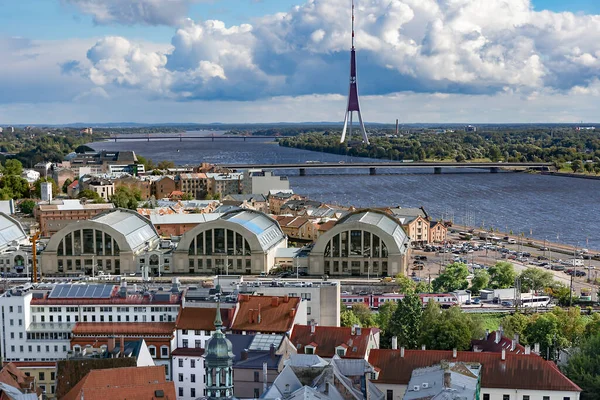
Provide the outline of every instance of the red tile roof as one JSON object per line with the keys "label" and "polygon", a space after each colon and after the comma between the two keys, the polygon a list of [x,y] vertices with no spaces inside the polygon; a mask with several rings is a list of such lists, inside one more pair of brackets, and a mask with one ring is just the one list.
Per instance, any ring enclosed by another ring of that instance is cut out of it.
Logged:
{"label": "red tile roof", "polygon": [[[346,355],[342,358],[365,358],[368,353],[369,340],[380,331],[378,328],[361,328],[361,335],[352,335],[352,328],[348,327],[315,326],[315,332],[311,334],[311,326],[307,325],[296,325],[291,336],[290,340],[298,350],[299,353],[304,353],[304,347],[313,342],[317,344],[315,354],[321,357],[330,358],[336,354],[335,348],[339,346],[347,346]],[[379,347],[379,342],[373,342],[375,347]],[[300,343],[300,348],[297,347]]]}
{"label": "red tile roof", "polygon": [[113,334],[117,336],[122,335],[174,335],[175,323],[169,322],[134,323],[109,323],[103,322],[97,323],[91,322],[78,322],[73,329],[73,335],[100,335]]}
{"label": "red tile roof", "polygon": [[146,367],[116,368],[112,369],[92,370],[74,387],[61,399],[64,400],[79,400],[83,398],[86,400],[148,400],[157,398],[156,391],[162,391],[164,400],[176,400],[175,386],[173,382],[167,382],[165,378],[165,370],[163,366],[150,366]]}
{"label": "red tile roof", "polygon": [[337,222],[338,221],[332,220],[326,222],[321,224],[317,224],[318,231],[325,232],[329,230],[334,227]]}
{"label": "red tile roof", "polygon": [[524,354],[525,350],[525,347],[518,343],[516,343],[515,349],[511,351],[512,345],[512,339],[502,336],[500,340],[497,344],[496,341],[496,332],[494,331],[489,334],[487,339],[476,340],[472,340],[471,343],[473,348],[477,345],[478,351],[489,352],[500,352],[504,349],[507,353],[509,352],[513,352],[517,354]]}
{"label": "red tile roof", "polygon": [[292,328],[294,323],[296,312],[300,304],[301,299],[297,297],[279,296],[252,296],[243,294],[239,296],[239,304],[236,316],[231,328],[234,331],[246,331],[266,333],[284,333],[289,332]]}
{"label": "red tile roof", "polygon": [[[176,329],[215,331],[214,321],[216,314],[216,308],[192,307],[185,307],[181,309],[176,322]],[[233,315],[234,309],[221,309],[221,315],[224,327],[229,327]]]}
{"label": "red tile roof", "polygon": [[381,370],[378,378],[375,382],[380,383],[408,385],[413,369],[431,366],[438,364],[443,360],[469,362],[477,362],[482,364],[481,379],[481,387],[488,388],[539,390],[570,391],[582,391],[579,387],[560,372],[552,362],[546,360],[535,354],[530,355],[507,353],[505,361],[501,360],[501,353],[481,352],[457,352],[457,358],[453,359],[453,351],[421,350],[406,350],[403,358],[400,350],[393,350],[373,349],[369,356],[369,363]]}

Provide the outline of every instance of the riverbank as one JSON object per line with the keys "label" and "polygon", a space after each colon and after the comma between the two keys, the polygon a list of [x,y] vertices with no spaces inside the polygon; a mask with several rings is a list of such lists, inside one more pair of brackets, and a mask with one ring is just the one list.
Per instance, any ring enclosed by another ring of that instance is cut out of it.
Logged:
{"label": "riverbank", "polygon": [[546,175],[562,177],[578,178],[583,179],[600,180],[600,176],[598,175],[590,175],[573,173],[557,172],[548,171],[548,172],[543,171],[543,172],[539,173],[542,175]]}

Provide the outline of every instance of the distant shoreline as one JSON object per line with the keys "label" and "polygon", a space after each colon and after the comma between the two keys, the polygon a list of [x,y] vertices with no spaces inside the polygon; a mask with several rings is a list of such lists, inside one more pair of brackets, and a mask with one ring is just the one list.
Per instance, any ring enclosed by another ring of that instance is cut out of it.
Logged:
{"label": "distant shoreline", "polygon": [[548,175],[562,177],[576,178],[583,179],[600,180],[600,175],[586,175],[573,173],[555,172],[550,172],[544,171],[539,174],[544,175]]}

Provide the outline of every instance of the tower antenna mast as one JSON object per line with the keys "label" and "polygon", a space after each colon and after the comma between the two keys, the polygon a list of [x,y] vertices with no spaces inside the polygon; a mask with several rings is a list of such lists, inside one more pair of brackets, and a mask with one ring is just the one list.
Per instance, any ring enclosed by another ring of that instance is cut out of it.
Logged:
{"label": "tower antenna mast", "polygon": [[352,17],[351,21],[352,35],[352,40],[350,70],[350,83],[348,101],[344,121],[344,125],[340,143],[344,143],[346,139],[346,132],[349,126],[348,137],[351,137],[352,133],[353,119],[353,112],[356,112],[358,115],[363,142],[369,145],[369,140],[366,131],[360,109],[357,85],[356,62],[355,48],[354,9],[354,0],[352,0],[351,6],[352,6],[351,13]]}

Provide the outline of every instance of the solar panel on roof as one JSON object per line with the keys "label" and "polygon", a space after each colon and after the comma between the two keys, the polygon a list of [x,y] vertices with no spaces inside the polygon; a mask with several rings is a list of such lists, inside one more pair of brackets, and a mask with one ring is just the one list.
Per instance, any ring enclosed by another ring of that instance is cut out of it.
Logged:
{"label": "solar panel on roof", "polygon": [[86,285],[77,284],[79,285],[60,284],[54,287],[49,296],[50,299],[57,299],[62,298],[66,299],[89,298],[110,298],[113,289],[113,285],[98,284]]}

